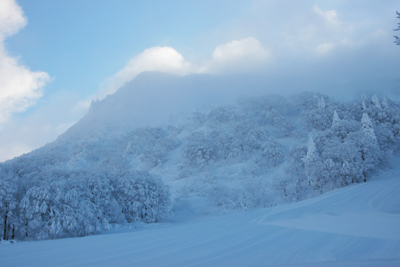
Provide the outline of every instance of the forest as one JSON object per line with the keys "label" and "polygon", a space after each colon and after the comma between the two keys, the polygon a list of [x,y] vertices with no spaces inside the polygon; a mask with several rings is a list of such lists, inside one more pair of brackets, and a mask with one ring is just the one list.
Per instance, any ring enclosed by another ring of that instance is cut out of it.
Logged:
{"label": "forest", "polygon": [[200,199],[208,205],[207,213],[243,211],[307,199],[350,184],[367,182],[373,173],[386,168],[387,163],[400,147],[400,103],[384,97],[362,95],[353,101],[339,101],[329,96],[311,92],[306,92],[286,97],[275,95],[241,98],[233,104],[214,107],[206,107],[172,118],[169,123],[155,127],[145,127],[133,129],[108,129],[79,135],[79,131],[67,131],[54,142],[22,156],[0,163],[0,237],[4,240],[34,240],[84,236],[103,232],[109,229],[110,224],[127,224],[135,222],[155,223],[182,210],[196,210],[194,203]]}

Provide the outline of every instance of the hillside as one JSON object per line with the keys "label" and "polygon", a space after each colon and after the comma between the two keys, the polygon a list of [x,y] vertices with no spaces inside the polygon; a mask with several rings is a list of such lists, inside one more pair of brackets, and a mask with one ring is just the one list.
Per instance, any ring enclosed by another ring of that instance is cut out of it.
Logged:
{"label": "hillside", "polygon": [[5,240],[35,240],[82,236],[101,233],[116,225],[142,222],[150,224],[185,214],[204,215],[254,210],[316,197],[335,189],[369,181],[378,170],[387,168],[389,160],[397,153],[400,143],[400,104],[388,98],[371,95],[345,102],[320,93],[306,92],[288,96],[261,94],[260,88],[249,87],[246,97],[241,96],[244,84],[235,84],[234,80],[225,83],[227,78],[193,75],[181,77],[159,73],[144,73],[112,95],[93,103],[87,115],[52,143],[25,155],[0,164],[0,225]]}

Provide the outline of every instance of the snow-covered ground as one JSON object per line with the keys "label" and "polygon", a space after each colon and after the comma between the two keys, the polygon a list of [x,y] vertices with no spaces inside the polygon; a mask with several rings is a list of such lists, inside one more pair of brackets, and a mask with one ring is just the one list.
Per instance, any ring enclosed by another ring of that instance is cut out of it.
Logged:
{"label": "snow-covered ground", "polygon": [[0,245],[0,258],[1,266],[327,266],[400,266],[400,170],[396,168],[366,183],[358,184],[335,190],[317,197],[296,203],[269,208],[223,215],[205,216],[175,216],[170,219],[150,226],[127,230],[113,230],[108,234],[76,238],[7,244]]}

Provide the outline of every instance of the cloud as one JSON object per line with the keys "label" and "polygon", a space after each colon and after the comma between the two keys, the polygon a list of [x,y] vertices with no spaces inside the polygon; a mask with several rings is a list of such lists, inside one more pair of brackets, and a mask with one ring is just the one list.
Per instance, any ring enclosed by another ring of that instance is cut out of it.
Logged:
{"label": "cloud", "polygon": [[197,66],[185,60],[183,56],[172,47],[152,47],[145,50],[140,54],[131,59],[120,71],[110,78],[107,79],[104,86],[101,89],[97,97],[102,98],[109,94],[111,94],[126,83],[130,81],[140,73],[146,71],[157,71],[180,75],[185,75],[191,73],[206,73],[213,74],[223,72],[227,72],[244,71],[255,67],[262,63],[268,58],[269,54],[263,47],[261,43],[254,37],[249,37],[238,40],[234,40],[218,46],[212,54],[212,58],[204,65]]}
{"label": "cloud", "polygon": [[265,63],[266,59],[269,58],[270,54],[267,50],[265,50],[259,40],[253,37],[249,37],[243,39],[230,41],[217,47],[212,54],[212,59],[207,65],[202,67],[202,72],[211,73],[217,73],[242,72],[250,70],[260,66],[260,64]]}
{"label": "cloud", "polygon": [[249,37],[238,40],[234,40],[216,47],[210,59],[201,65],[196,65],[190,62],[186,61],[184,57],[172,47],[152,47],[145,50],[140,54],[130,59],[126,65],[117,73],[105,81],[100,87],[97,93],[78,103],[75,108],[82,110],[87,110],[92,100],[102,99],[109,94],[113,94],[121,87],[128,82],[132,80],[140,73],[146,71],[158,71],[172,74],[183,75],[191,73],[205,73],[210,74],[246,72],[244,71],[253,70],[266,60],[270,55],[268,51],[264,49],[261,43],[255,37]]}
{"label": "cloud", "polygon": [[27,21],[23,14],[21,9],[14,0],[2,0],[0,3],[0,37],[2,41],[4,37],[12,35],[19,31],[23,27],[27,24]]}
{"label": "cloud", "polygon": [[38,98],[42,96],[42,88],[50,79],[48,74],[44,72],[33,72],[18,62],[18,60],[8,55],[3,43],[5,38],[15,33],[24,26],[25,26],[27,22],[20,7],[12,0],[4,0],[0,2],[0,124],[5,123],[11,115],[12,113],[25,111],[26,109],[34,104]]}
{"label": "cloud", "polygon": [[0,162],[22,154],[29,152],[34,149],[38,148],[54,140],[85,115],[86,110],[74,110],[72,107],[79,101],[81,96],[77,93],[73,93],[69,91],[57,91],[48,96],[45,102],[44,101],[33,110],[23,116],[13,116],[0,130]]}
{"label": "cloud", "polygon": [[100,90],[99,97],[102,98],[108,94],[112,94],[119,88],[134,78],[140,73],[146,71],[158,71],[175,74],[182,75],[188,74],[194,69],[190,62],[185,61],[184,57],[174,49],[171,47],[152,47],[145,50],[140,54],[129,61],[120,71],[110,78],[107,79],[104,86]]}
{"label": "cloud", "polygon": [[324,19],[326,23],[330,24],[331,25],[338,25],[340,24],[338,19],[337,12],[338,11],[334,10],[322,11],[318,6],[314,5],[313,7],[313,11]]}

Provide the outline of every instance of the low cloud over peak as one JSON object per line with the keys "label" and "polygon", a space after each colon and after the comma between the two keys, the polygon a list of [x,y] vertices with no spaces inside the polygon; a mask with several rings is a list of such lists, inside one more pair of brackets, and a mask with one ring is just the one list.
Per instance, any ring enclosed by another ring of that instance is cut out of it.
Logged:
{"label": "low cloud over peak", "polygon": [[253,70],[265,61],[270,55],[270,54],[262,45],[260,41],[253,37],[249,37],[243,39],[231,41],[225,44],[219,45],[214,51],[212,55],[212,59],[209,64],[205,69],[205,72],[215,73],[240,72],[247,71],[253,69]]}
{"label": "low cloud over peak", "polygon": [[134,78],[140,73],[146,71],[158,71],[180,75],[184,75],[190,73],[192,69],[191,63],[187,62],[181,54],[171,47],[162,47],[159,46],[146,49],[140,54],[130,59],[126,65],[116,74],[106,80],[105,87],[101,88],[98,97],[103,98],[108,94],[112,94],[119,88]]}
{"label": "low cloud over peak", "polygon": [[117,73],[106,80],[105,85],[101,87],[99,93],[91,98],[104,98],[107,94],[111,94],[117,91],[122,86],[136,77],[140,73],[146,71],[157,71],[180,75],[185,75],[191,73],[202,73],[215,74],[220,73],[243,72],[255,68],[265,61],[269,56],[269,52],[265,50],[259,40],[253,37],[249,37],[243,39],[231,41],[217,46],[212,54],[211,58],[202,65],[196,65],[190,62],[186,61],[182,55],[172,47],[153,47],[146,49],[140,54],[130,59],[126,65]]}

